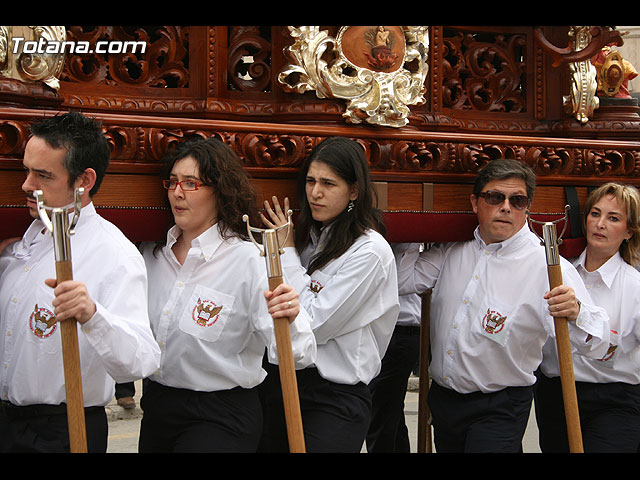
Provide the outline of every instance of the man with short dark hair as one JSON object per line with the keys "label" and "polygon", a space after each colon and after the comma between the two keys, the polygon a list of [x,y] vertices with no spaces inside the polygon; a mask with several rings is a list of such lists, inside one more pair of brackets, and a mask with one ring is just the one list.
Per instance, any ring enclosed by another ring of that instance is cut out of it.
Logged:
{"label": "man with short dark hair", "polygon": [[489,162],[478,174],[470,200],[479,222],[473,240],[436,246],[422,253],[414,270],[397,268],[411,273],[399,279],[400,294],[415,292],[421,293],[433,287],[430,315],[431,354],[430,373],[433,380],[429,395],[436,450],[442,452],[519,452],[529,416],[535,380],[534,372],[542,360],[542,347],[548,338],[555,335],[553,317],[567,317],[573,346],[580,352],[597,358],[608,346],[608,318],[605,311],[594,306],[578,274],[568,261],[562,259],[564,284],[549,291],[545,251],[536,235],[528,229],[526,214],[534,195],[535,173],[520,161],[499,159]]}
{"label": "man with short dark hair", "polygon": [[[99,124],[78,113],[68,113],[43,120],[32,128],[32,136],[26,145],[23,162],[27,176],[22,186],[33,221],[20,241],[8,246],[0,256],[0,355],[3,367],[0,371],[0,417],[9,430],[1,435],[11,443],[5,448],[11,452],[69,452],[64,372],[59,323],[74,317],[78,323],[78,340],[89,452],[107,452],[107,420],[104,407],[114,396],[114,381],[127,382],[148,376],[158,368],[160,352],[151,332],[147,310],[147,278],[143,260],[135,246],[113,225],[97,214],[92,202],[109,164],[110,149]],[[64,207],[73,202],[76,189],[84,188],[81,212],[74,233],[70,238],[73,261],[74,279],[57,284],[52,238],[39,217],[34,191],[40,190],[46,207]]]}

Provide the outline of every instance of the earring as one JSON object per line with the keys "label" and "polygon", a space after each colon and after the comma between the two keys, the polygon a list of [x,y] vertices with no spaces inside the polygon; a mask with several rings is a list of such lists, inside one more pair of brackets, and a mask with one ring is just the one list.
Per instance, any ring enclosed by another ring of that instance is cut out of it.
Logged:
{"label": "earring", "polygon": [[353,210],[354,206],[354,202],[351,200],[350,200],[348,205],[347,212],[351,212]]}

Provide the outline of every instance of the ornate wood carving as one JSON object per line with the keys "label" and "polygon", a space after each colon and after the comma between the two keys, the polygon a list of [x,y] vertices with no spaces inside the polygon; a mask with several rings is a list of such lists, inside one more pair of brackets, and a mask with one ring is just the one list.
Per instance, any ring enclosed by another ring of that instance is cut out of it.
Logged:
{"label": "ornate wood carving", "polygon": [[[589,177],[620,177],[626,180],[640,183],[640,143],[636,142],[563,139],[491,135],[458,135],[448,138],[429,132],[413,132],[377,134],[368,130],[364,136],[358,128],[325,127],[317,130],[316,134],[307,134],[307,127],[266,124],[220,122],[213,120],[193,120],[181,127],[181,119],[166,119],[149,117],[139,118],[111,117],[106,115],[97,117],[102,118],[104,131],[112,148],[113,166],[121,169],[135,164],[155,170],[164,156],[174,144],[195,136],[206,138],[216,136],[234,148],[247,167],[258,167],[262,169],[296,169],[316,144],[329,135],[346,135],[356,139],[365,147],[372,171],[378,175],[401,173],[406,174],[419,174],[428,179],[430,175],[472,174],[492,159],[502,157],[518,159],[530,165],[542,179],[548,176],[569,176],[593,180]],[[0,160],[6,164],[21,157],[28,137],[28,126],[34,120],[52,112],[40,112],[35,117],[30,110],[0,109],[0,154]]]}
{"label": "ornate wood carving", "polygon": [[62,79],[69,82],[100,84],[112,86],[144,86],[160,88],[175,88],[189,86],[188,43],[188,30],[178,26],[135,27],[102,26],[90,27],[68,27],[67,36],[70,41],[88,41],[93,51],[98,41],[143,42],[147,45],[144,52],[138,51],[114,54],[93,52],[67,55],[66,66]]}
{"label": "ornate wood carving", "polygon": [[518,113],[527,111],[525,92],[525,56],[523,51],[526,43],[526,37],[521,34],[481,34],[457,31],[445,32],[444,42],[445,48],[443,67],[444,74],[443,85],[443,102],[445,108],[499,112],[511,112]]}
{"label": "ornate wood carving", "polygon": [[[375,181],[388,184],[389,207],[421,210],[423,184],[445,185],[433,208],[450,208],[454,201],[467,205],[468,187],[479,168],[493,158],[510,157],[530,164],[537,172],[540,186],[591,185],[614,179],[640,185],[640,118],[633,106],[603,105],[585,125],[563,112],[562,99],[569,89],[569,74],[565,64],[557,67],[533,27],[481,26],[430,26],[429,76],[426,83],[425,104],[412,107],[408,125],[400,128],[345,124],[345,103],[337,99],[319,99],[311,92],[300,94],[286,92],[278,85],[277,76],[286,63],[283,52],[293,41],[286,27],[164,26],[158,27],[66,27],[70,38],[94,41],[112,39],[149,41],[149,49],[143,54],[123,56],[71,56],[67,61],[58,95],[38,84],[0,80],[0,206],[24,202],[19,179],[22,175],[22,157],[30,123],[59,110],[77,109],[101,119],[112,150],[112,161],[101,202],[111,205],[154,206],[161,204],[164,192],[157,186],[156,175],[161,159],[175,144],[193,136],[216,136],[235,149],[263,193],[290,192],[300,163],[317,143],[329,135],[343,135],[358,140],[365,148]],[[566,38],[567,27],[540,27],[547,39]],[[134,194],[125,198],[118,193],[117,184],[130,182]],[[336,35],[339,27],[320,27]]]}

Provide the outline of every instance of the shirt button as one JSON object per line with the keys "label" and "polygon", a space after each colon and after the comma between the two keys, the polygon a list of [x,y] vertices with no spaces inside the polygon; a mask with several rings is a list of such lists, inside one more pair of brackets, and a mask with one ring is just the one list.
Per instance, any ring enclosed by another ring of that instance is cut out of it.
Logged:
{"label": "shirt button", "polygon": [[14,303],[14,304],[18,302],[18,301],[17,297],[13,297],[12,299],[12,303]]}

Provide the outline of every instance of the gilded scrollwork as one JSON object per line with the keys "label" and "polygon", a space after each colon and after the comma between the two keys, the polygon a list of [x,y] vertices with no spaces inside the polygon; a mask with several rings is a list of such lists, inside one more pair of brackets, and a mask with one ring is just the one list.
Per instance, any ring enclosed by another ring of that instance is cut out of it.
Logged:
{"label": "gilded scrollwork", "polygon": [[364,122],[382,126],[401,127],[407,124],[411,105],[424,104],[425,80],[428,70],[428,27],[354,26],[342,26],[335,38],[317,26],[289,27],[290,35],[296,40],[286,51],[294,62],[285,66],[278,75],[278,81],[286,91],[300,93],[314,90],[319,98],[335,98],[349,100],[343,115],[349,122],[356,124]]}
{"label": "gilded scrollwork", "polygon": [[0,75],[6,77],[24,81],[42,82],[55,90],[60,87],[59,78],[64,68],[65,53],[63,49],[40,49],[32,48],[29,52],[22,48],[28,42],[40,45],[42,40],[47,45],[52,42],[62,43],[66,38],[66,29],[62,26],[1,26],[0,31]]}
{"label": "gilded scrollwork", "polygon": [[[567,112],[571,114],[581,123],[587,123],[593,114],[594,110],[599,107],[599,100],[596,95],[597,85],[597,72],[595,67],[588,58],[588,60],[576,61],[569,64],[569,70],[571,75],[570,86],[570,95],[563,97],[563,103]],[[569,36],[574,39],[573,43],[575,51],[579,51],[585,48],[591,43],[592,37],[590,32],[591,27],[586,26],[577,27],[573,26],[569,32]]]}

